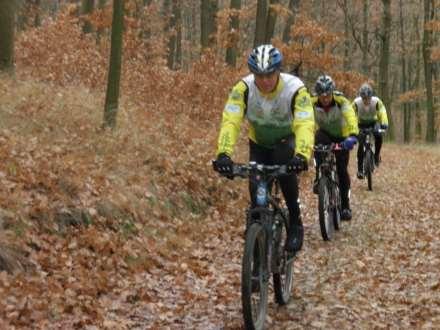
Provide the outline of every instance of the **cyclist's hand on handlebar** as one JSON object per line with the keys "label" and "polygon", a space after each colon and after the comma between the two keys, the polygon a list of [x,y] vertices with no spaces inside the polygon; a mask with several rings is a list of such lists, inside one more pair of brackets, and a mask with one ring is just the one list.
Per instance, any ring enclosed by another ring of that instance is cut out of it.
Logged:
{"label": "cyclist's hand on handlebar", "polygon": [[217,159],[213,162],[213,166],[214,170],[225,176],[230,179],[234,178],[233,177],[232,175],[233,173],[233,164],[234,164],[232,160],[227,154],[222,153],[217,156]]}
{"label": "cyclist's hand on handlebar", "polygon": [[348,150],[352,150],[354,146],[357,142],[357,138],[354,136],[350,136],[346,138],[341,144],[343,148],[343,149]]}
{"label": "cyclist's hand on handlebar", "polygon": [[287,168],[290,173],[290,171],[295,172],[305,171],[308,169],[308,165],[307,161],[305,157],[299,154],[297,154],[291,159],[287,165]]}

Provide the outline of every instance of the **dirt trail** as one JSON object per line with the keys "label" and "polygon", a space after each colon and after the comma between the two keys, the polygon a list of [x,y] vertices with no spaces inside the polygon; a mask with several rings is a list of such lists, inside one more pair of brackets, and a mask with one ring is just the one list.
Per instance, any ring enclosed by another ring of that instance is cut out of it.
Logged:
{"label": "dirt trail", "polygon": [[[354,219],[349,223],[345,223],[333,242],[324,242],[320,235],[316,209],[316,197],[310,192],[312,173],[303,176],[301,181],[304,219],[306,230],[305,244],[295,266],[295,284],[293,298],[287,307],[277,308],[271,297],[267,329],[323,328],[438,328],[440,324],[440,276],[438,272],[440,265],[439,243],[440,225],[440,190],[440,175],[437,168],[440,158],[440,153],[434,149],[385,145],[383,156],[383,162],[374,177],[374,192],[367,191],[366,182],[352,178],[352,204]],[[239,194],[246,194],[246,184],[228,183],[226,189],[232,201],[225,209],[225,215],[215,214],[205,224],[223,232],[219,237],[205,237],[195,252],[193,261],[203,264],[207,273],[205,278],[183,272],[178,283],[191,289],[186,297],[187,302],[183,303],[173,311],[176,317],[172,324],[155,319],[155,326],[168,326],[172,328],[229,329],[240,328],[242,323],[240,299],[240,262],[242,247],[241,209],[246,201],[233,194],[236,185],[240,186]],[[353,151],[350,167],[351,174],[355,173],[355,154]],[[176,302],[183,298],[181,290],[177,289],[175,293]],[[176,278],[170,278],[168,284],[170,288],[176,284]]]}

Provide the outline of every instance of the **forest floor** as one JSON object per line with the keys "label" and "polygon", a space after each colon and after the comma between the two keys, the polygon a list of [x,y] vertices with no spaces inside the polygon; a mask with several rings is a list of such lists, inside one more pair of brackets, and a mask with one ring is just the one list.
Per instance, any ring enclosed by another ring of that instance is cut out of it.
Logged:
{"label": "forest floor", "polygon": [[[242,327],[240,288],[241,257],[243,248],[244,210],[247,204],[247,183],[243,180],[224,180],[211,170],[210,161],[214,156],[219,118],[197,121],[181,112],[152,112],[124,98],[121,103],[117,131],[100,130],[103,95],[86,89],[62,87],[26,80],[0,78],[0,297],[0,329],[236,329]],[[271,297],[267,329],[376,328],[431,329],[440,327],[440,171],[440,149],[434,146],[412,145],[406,146],[384,143],[381,166],[374,175],[373,192],[367,191],[366,182],[355,179],[355,151],[351,156],[353,221],[344,223],[332,242],[323,242],[319,231],[316,196],[311,193],[313,170],[300,176],[302,210],[305,227],[305,244],[295,263],[293,297],[287,306],[277,307]],[[247,152],[246,139],[243,134],[235,159],[245,161]]]}

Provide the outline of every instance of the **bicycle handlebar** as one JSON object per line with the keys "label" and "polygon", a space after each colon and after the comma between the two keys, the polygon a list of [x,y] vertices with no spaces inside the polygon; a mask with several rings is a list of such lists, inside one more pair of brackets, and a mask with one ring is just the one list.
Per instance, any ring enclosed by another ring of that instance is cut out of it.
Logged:
{"label": "bicycle handlebar", "polygon": [[386,132],[386,130],[381,128],[368,127],[366,128],[360,128],[358,133],[366,135],[370,133],[377,133],[382,134]]}
{"label": "bicycle handlebar", "polygon": [[[246,178],[252,176],[257,175],[261,175],[273,177],[273,178],[288,175],[294,172],[297,172],[303,169],[293,168],[288,165],[269,165],[261,164],[254,162],[250,162],[247,164],[234,163],[232,166],[232,173],[225,175],[225,176]],[[215,159],[211,162],[215,165]]]}
{"label": "bicycle handlebar", "polygon": [[329,144],[318,144],[313,147],[313,150],[316,152],[321,152],[325,153],[327,152],[344,150],[342,143],[333,143]]}

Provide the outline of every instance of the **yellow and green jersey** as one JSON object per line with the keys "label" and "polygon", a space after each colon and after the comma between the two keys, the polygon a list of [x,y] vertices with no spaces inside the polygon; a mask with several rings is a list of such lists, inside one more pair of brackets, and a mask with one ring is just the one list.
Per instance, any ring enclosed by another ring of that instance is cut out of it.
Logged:
{"label": "yellow and green jersey", "polygon": [[333,101],[329,107],[323,107],[318,100],[318,96],[312,97],[312,103],[314,108],[317,127],[328,133],[331,137],[338,138],[344,138],[353,135],[358,135],[358,121],[354,109],[348,100],[339,92],[333,92]]}
{"label": "yellow and green jersey", "polygon": [[257,144],[272,149],[279,141],[291,135],[295,135],[295,152],[301,154],[308,160],[311,156],[314,140],[314,115],[310,96],[301,80],[289,74],[281,73],[275,90],[267,94],[260,92],[255,83],[253,74],[248,75],[235,85],[230,93],[224,109],[218,142],[217,154],[225,153],[231,156],[239,135],[242,122],[246,116],[250,124],[249,138]]}
{"label": "yellow and green jersey", "polygon": [[353,102],[353,107],[357,114],[360,124],[371,124],[377,122],[382,125],[388,125],[388,119],[385,106],[381,100],[378,97],[374,96],[371,99],[369,106],[364,104],[361,97],[357,97]]}

